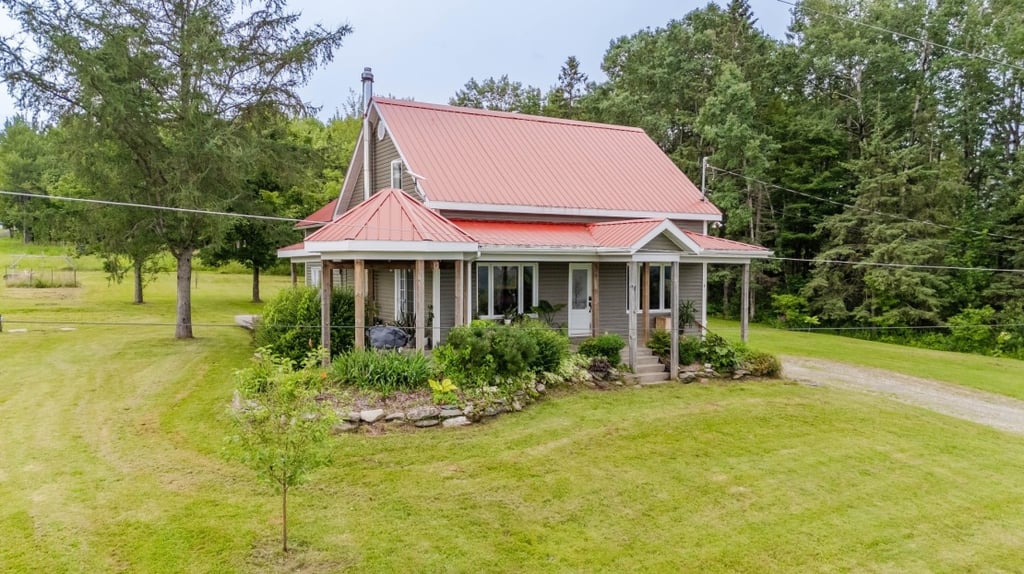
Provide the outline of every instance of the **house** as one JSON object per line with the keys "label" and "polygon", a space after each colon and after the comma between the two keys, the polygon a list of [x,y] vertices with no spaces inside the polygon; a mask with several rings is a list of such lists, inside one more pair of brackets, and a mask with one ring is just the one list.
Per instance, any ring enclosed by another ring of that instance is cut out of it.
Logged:
{"label": "house", "polygon": [[[749,270],[750,260],[771,256],[770,250],[708,235],[708,226],[721,221],[722,214],[641,129],[372,97],[372,73],[364,71],[365,112],[362,132],[340,196],[298,224],[308,232],[303,243],[280,249],[279,256],[306,267],[306,283],[320,284],[326,297],[333,283],[351,283],[357,298],[355,327],[360,333],[371,319],[362,313],[367,298],[375,302],[377,316],[386,322],[414,316],[418,348],[429,338],[441,342],[451,328],[477,318],[499,319],[509,314],[527,313],[542,300],[565,307],[554,317],[574,338],[614,331],[627,339],[631,365],[646,336],[656,327],[676,324],[681,301],[689,301],[703,325],[706,321],[706,284],[708,263],[735,263]],[[323,329],[326,347],[330,330]]]}

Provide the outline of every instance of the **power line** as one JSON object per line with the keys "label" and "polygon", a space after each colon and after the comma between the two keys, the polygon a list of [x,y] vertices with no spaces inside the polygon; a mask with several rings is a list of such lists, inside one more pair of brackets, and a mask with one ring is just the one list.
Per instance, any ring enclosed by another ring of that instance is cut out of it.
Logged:
{"label": "power line", "polygon": [[1012,241],[1024,242],[1021,238],[992,233],[974,229],[940,223],[861,207],[799,191],[774,184],[733,171],[713,166],[709,164],[709,168],[721,173],[732,175],[746,180],[803,197],[820,201],[869,214],[901,220],[935,227],[952,231],[956,231]]}
{"label": "power line", "polygon": [[85,203],[112,206],[142,208],[147,209],[206,215],[235,217],[239,218],[289,222],[293,223],[301,221],[300,219],[271,216],[247,214],[168,206],[164,206],[105,200],[37,194],[20,192],[0,191],[0,195],[41,199],[45,199]]}
{"label": "power line", "polygon": [[997,324],[986,324],[955,326],[951,325],[908,326],[858,326],[836,327],[788,327],[781,330],[796,332],[803,331],[815,332],[820,331],[867,331],[890,330],[954,330],[959,328],[968,329],[980,327],[993,328],[1019,328],[1024,327],[1024,324],[1013,323],[1007,324],[995,323]]}
{"label": "power line", "polygon": [[811,259],[774,256],[768,259],[788,261],[814,263],[837,264],[891,268],[912,268],[936,270],[946,270],[969,271],[991,272],[1024,274],[1024,269],[1012,269],[990,268],[958,266],[916,264],[887,263],[877,262],[855,261],[821,259]]}
{"label": "power line", "polygon": [[1024,71],[1024,67],[1016,64],[986,56],[980,53],[967,51],[886,28],[865,22],[852,17],[807,7],[806,3],[800,4],[787,0],[775,0],[780,3],[828,17],[846,21],[856,25],[897,36],[923,44],[945,49],[960,55],[983,60],[991,63]]}

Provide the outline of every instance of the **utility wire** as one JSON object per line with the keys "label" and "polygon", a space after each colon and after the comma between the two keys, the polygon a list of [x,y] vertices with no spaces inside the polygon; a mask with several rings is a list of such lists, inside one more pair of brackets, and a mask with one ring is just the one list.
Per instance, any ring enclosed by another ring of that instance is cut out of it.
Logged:
{"label": "utility wire", "polygon": [[1024,71],[1024,66],[986,56],[980,53],[967,51],[950,46],[889,29],[862,21],[852,17],[816,9],[809,7],[804,3],[798,3],[787,0],[775,0],[780,3],[828,17],[849,22],[853,24],[900,37],[923,44],[945,49],[960,55],[986,61],[998,65]]}
{"label": "utility wire", "polygon": [[731,175],[772,188],[801,196],[869,214],[931,226],[952,231],[956,231],[1018,242],[1024,242],[1021,238],[992,233],[974,229],[940,223],[861,207],[799,191],[774,184],[733,171],[709,165],[707,167],[718,172]]}
{"label": "utility wire", "polygon": [[1019,328],[1024,327],[1024,324],[1013,323],[1009,324],[997,324],[962,325],[964,326],[941,325],[919,326],[859,326],[837,327],[787,327],[781,330],[797,332],[802,331],[816,332],[821,331],[867,331],[890,330],[934,330],[939,329],[950,330],[954,330],[959,328],[968,329],[980,327],[993,328]]}
{"label": "utility wire", "polygon": [[0,191],[0,195],[41,199],[45,199],[84,203],[114,206],[139,208],[206,215],[225,216],[240,218],[299,223],[300,219],[271,216],[247,214],[177,207],[134,203],[95,199],[48,195],[20,192]]}

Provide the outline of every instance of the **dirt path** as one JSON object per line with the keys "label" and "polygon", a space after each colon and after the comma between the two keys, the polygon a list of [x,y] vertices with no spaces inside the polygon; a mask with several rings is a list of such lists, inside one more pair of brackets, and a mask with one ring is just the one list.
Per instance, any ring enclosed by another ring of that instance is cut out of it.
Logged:
{"label": "dirt path", "polygon": [[1024,401],[942,382],[905,375],[881,369],[852,365],[819,359],[786,356],[782,357],[785,377],[806,384],[842,387],[885,395],[902,402],[926,408],[944,414],[979,423],[1001,430],[1024,434]]}

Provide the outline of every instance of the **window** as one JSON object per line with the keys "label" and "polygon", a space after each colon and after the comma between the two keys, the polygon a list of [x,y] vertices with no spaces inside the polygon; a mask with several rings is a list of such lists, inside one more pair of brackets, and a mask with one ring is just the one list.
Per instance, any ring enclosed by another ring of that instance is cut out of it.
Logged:
{"label": "window", "polygon": [[320,265],[315,265],[317,266],[310,265],[310,285],[313,286],[319,287],[321,283],[321,277],[322,269]]}
{"label": "window", "polygon": [[[670,263],[651,263],[649,266],[649,309],[653,311],[667,311],[671,310],[672,293],[672,267]],[[638,286],[638,290],[642,293],[642,281]],[[627,294],[628,292],[628,273],[627,275]],[[643,307],[641,298],[640,307]],[[627,309],[629,304],[627,297]]]}
{"label": "window", "polygon": [[402,182],[403,168],[401,160],[395,160],[391,162],[391,188],[402,189]]}
{"label": "window", "polygon": [[395,281],[396,285],[395,292],[395,320],[400,321],[408,317],[412,317],[414,312],[414,293],[413,270],[409,269],[395,271]]}
{"label": "window", "polygon": [[528,313],[537,301],[537,270],[535,264],[477,264],[477,287],[476,314],[481,317],[497,317],[514,313]]}

